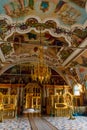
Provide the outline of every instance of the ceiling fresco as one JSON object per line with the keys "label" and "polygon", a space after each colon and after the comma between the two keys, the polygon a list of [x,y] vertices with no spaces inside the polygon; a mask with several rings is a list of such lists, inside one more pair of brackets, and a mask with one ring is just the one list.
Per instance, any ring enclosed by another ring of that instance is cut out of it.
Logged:
{"label": "ceiling fresco", "polygon": [[85,49],[85,51],[79,56],[75,59],[74,60],[73,62],[76,66],[87,67],[87,49]]}
{"label": "ceiling fresco", "polygon": [[[39,53],[39,47],[42,46],[43,48],[44,55],[44,59],[49,66],[50,67],[60,73],[65,69],[66,69],[71,66],[83,65],[83,60],[87,58],[86,52],[87,40],[87,0],[34,0],[0,0],[0,72],[1,74],[9,68],[19,63],[30,62],[38,61]],[[80,61],[79,60],[78,56],[79,56],[82,61]]]}
{"label": "ceiling fresco", "polygon": [[84,23],[87,17],[86,14],[85,6],[86,2],[86,0],[82,1],[84,0],[78,0],[80,1],[76,0],[2,0],[4,1],[0,1],[0,12],[1,14],[5,14],[9,16],[13,19],[16,20],[16,19],[21,20],[25,20],[23,19],[30,15],[33,14],[31,15],[37,16],[41,19],[47,18],[51,19],[52,18],[58,20],[58,22],[68,26],[68,25],[72,25],[77,23],[82,24]]}

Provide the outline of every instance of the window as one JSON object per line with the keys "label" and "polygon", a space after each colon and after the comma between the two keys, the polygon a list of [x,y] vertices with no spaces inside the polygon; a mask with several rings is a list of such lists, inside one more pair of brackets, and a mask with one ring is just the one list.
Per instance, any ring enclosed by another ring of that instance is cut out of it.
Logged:
{"label": "window", "polygon": [[80,95],[80,91],[82,87],[80,84],[75,84],[74,89],[74,95],[79,96]]}

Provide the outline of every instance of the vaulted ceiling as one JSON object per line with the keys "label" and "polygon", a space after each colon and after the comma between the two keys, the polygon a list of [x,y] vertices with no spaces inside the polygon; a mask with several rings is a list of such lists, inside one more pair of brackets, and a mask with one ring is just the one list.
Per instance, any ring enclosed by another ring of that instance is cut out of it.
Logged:
{"label": "vaulted ceiling", "polygon": [[[86,53],[87,45],[87,0],[0,0],[0,72],[1,74],[13,66],[20,63],[24,63],[28,62],[32,64],[35,62],[38,62],[38,56],[39,46],[43,47],[44,56],[44,60],[45,60],[49,67],[55,70],[60,74],[69,68],[74,67],[80,65],[86,65],[87,61],[87,51]],[[84,64],[84,60],[85,58],[85,62]]]}

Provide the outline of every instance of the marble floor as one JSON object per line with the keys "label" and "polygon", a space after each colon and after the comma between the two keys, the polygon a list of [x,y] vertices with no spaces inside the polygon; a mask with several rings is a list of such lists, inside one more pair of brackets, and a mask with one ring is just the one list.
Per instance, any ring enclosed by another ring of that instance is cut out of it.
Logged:
{"label": "marble floor", "polygon": [[58,127],[58,130],[87,130],[87,117],[83,116],[76,116],[74,120],[71,120],[67,117],[44,117],[47,121],[54,125],[57,129]]}
{"label": "marble floor", "polygon": [[[53,125],[54,126],[59,130],[87,130],[87,117],[83,116],[76,116],[74,120],[69,120],[69,118],[67,117],[48,117],[44,116],[46,117],[41,117],[43,118]],[[0,130],[31,130],[31,127],[28,117],[19,117],[21,118],[7,119],[3,120],[3,122],[0,122]],[[42,130],[41,128],[40,130]]]}
{"label": "marble floor", "polygon": [[21,118],[8,119],[4,119],[3,122],[0,122],[0,130],[31,130],[30,122],[29,121],[27,117],[19,117]]}

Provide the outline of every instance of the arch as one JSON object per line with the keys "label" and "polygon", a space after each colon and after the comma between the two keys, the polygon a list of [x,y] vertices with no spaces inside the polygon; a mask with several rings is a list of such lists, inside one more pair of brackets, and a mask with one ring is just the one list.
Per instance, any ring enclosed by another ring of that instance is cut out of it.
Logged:
{"label": "arch", "polygon": [[[4,67],[3,68],[0,72],[0,74],[1,76],[4,72],[13,67],[16,65],[19,65],[23,63],[29,63],[31,66],[31,62],[32,64],[36,62],[37,63],[38,63],[38,59],[36,58],[32,60],[32,57],[28,59],[27,57],[26,60],[22,59],[14,63],[7,64],[9,65]],[[57,72],[60,76],[62,78],[63,78],[64,81],[68,84],[66,79],[64,75],[62,74],[60,70],[59,71],[56,67],[52,66],[51,66],[48,64],[45,65],[49,65],[47,66]]]}

